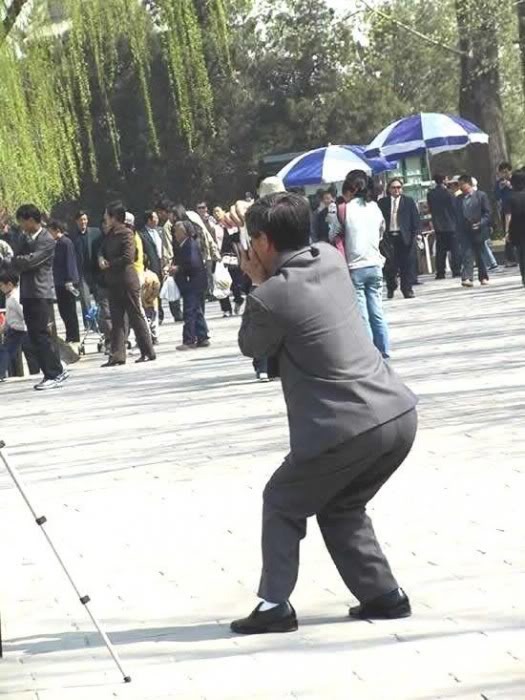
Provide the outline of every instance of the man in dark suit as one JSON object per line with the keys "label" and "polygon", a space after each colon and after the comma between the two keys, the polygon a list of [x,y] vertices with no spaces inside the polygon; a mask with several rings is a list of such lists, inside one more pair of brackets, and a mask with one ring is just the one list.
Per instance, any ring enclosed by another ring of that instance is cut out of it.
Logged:
{"label": "man in dark suit", "polygon": [[403,182],[395,177],[389,184],[388,189],[389,195],[378,202],[386,223],[386,235],[390,243],[391,255],[386,261],[384,270],[387,286],[388,299],[392,299],[397,288],[397,278],[399,274],[401,290],[405,298],[411,298],[415,296],[412,287],[415,276],[416,256],[416,240],[420,230],[420,218],[417,206],[413,199],[403,194]]}
{"label": "man in dark suit", "polygon": [[55,291],[53,273],[53,267],[55,251],[55,241],[49,232],[41,226],[42,216],[38,208],[31,204],[20,206],[16,214],[17,221],[25,235],[25,240],[18,255],[14,256],[11,262],[13,269],[20,274],[20,295],[27,332],[45,378],[33,388],[40,391],[59,387],[68,378],[68,373],[62,366],[58,349],[51,333],[51,326],[54,318],[52,306],[55,299]]}
{"label": "man in dark suit", "polygon": [[87,324],[85,320],[86,314],[91,305],[91,295],[96,296],[96,288],[95,279],[98,269],[98,263],[96,255],[96,251],[99,246],[99,240],[102,234],[99,228],[90,227],[87,213],[81,210],[76,214],[75,221],[75,228],[70,232],[70,237],[74,245],[77,258],[77,266],[79,274],[79,285],[80,299],[85,328]]}
{"label": "man in dark suit", "polygon": [[298,620],[289,600],[298,578],[300,540],[306,536],[307,518],[316,516],[327,547],[339,573],[360,604],[349,611],[357,619],[393,618],[410,616],[410,602],[398,584],[376,538],[365,506],[409,455],[416,432],[415,397],[376,350],[363,322],[346,261],[332,245],[321,243],[310,246],[310,210],[303,197],[285,192],[262,197],[247,213],[247,226],[252,245],[247,253],[239,249],[242,267],[257,287],[248,298],[239,335],[239,346],[244,355],[254,358],[278,357],[290,432],[290,453],[264,490],[262,547],[263,563],[259,594],[263,600],[249,617],[231,623],[234,632],[244,634],[296,631]]}
{"label": "man in dark suit", "polygon": [[483,250],[490,231],[491,209],[487,194],[479,190],[474,190],[472,177],[466,173],[459,178],[459,184],[462,193],[459,197],[459,226],[463,256],[462,287],[473,287],[474,267],[474,258],[478,269],[479,282],[483,286],[489,284],[489,277],[483,257]]}
{"label": "man in dark suit", "polygon": [[441,280],[446,278],[446,262],[447,254],[450,250],[452,277],[459,277],[461,273],[461,257],[457,234],[458,216],[458,208],[455,196],[447,189],[447,176],[440,174],[435,174],[434,179],[436,186],[428,192],[427,199],[436,238],[436,279]]}
{"label": "man in dark suit", "polygon": [[139,233],[143,244],[145,267],[155,273],[162,284],[163,279],[162,261],[162,238],[159,227],[159,218],[155,211],[149,210],[145,212],[145,228]]}

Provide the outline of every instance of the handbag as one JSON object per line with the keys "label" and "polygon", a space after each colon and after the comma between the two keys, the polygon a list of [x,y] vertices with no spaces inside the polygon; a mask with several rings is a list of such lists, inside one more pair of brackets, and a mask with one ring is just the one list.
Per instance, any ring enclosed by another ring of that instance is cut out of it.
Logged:
{"label": "handbag", "polygon": [[384,257],[387,262],[393,259],[395,255],[395,250],[394,245],[392,239],[388,236],[383,236],[380,240],[379,244],[379,248],[380,254]]}
{"label": "handbag", "polygon": [[228,271],[223,262],[219,261],[216,264],[213,276],[214,285],[213,292],[214,297],[219,300],[229,298],[232,283],[232,279]]}
{"label": "handbag", "polygon": [[161,289],[160,294],[160,299],[165,300],[169,302],[176,302],[180,300],[181,296],[180,291],[177,284],[172,276],[168,276],[164,282]]}

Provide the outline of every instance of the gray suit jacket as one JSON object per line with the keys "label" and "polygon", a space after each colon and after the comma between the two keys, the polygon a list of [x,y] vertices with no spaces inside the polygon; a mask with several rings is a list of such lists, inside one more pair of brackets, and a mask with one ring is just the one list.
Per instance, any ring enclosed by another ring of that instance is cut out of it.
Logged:
{"label": "gray suit jacket", "polygon": [[322,242],[315,246],[280,254],[274,275],[252,292],[248,299],[239,335],[239,343],[242,353],[250,357],[260,358],[278,355],[284,395],[287,406],[292,457],[300,461],[313,458],[414,408],[417,399],[380,355],[370,339],[359,310],[356,295],[344,259],[334,247]]}
{"label": "gray suit jacket", "polygon": [[19,254],[12,259],[12,264],[15,270],[20,273],[20,299],[45,299],[52,300],[56,298],[54,285],[53,266],[55,251],[55,241],[51,235],[46,229],[42,229],[35,241],[26,236]]}

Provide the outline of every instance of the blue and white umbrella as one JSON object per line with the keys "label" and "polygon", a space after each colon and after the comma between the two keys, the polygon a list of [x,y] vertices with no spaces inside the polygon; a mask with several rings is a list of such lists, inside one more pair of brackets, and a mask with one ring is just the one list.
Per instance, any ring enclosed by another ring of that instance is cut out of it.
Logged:
{"label": "blue and white umbrella", "polygon": [[396,164],[381,158],[368,159],[364,155],[364,146],[329,145],[303,154],[295,158],[278,173],[278,177],[282,178],[286,187],[295,187],[334,183],[343,181],[348,173],[352,170],[360,169],[370,175],[394,169]]}
{"label": "blue and white umbrella", "polygon": [[489,136],[475,125],[460,117],[450,114],[428,113],[419,113],[397,121],[391,124],[380,133],[365,150],[365,155],[370,158],[379,157],[384,157],[390,160],[397,160],[414,155],[421,154],[428,150],[431,154],[447,151],[461,149],[472,143],[488,143]]}

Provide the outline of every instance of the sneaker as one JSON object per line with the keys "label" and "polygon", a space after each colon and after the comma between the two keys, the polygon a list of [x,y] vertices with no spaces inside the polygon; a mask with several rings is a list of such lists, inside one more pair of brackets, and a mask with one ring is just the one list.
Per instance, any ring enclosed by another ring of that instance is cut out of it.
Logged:
{"label": "sneaker", "polygon": [[239,315],[241,310],[244,303],[244,301],[242,302],[236,302],[234,306],[234,311],[235,315]]}
{"label": "sneaker", "polygon": [[474,283],[470,280],[467,279],[462,281],[462,286],[466,288],[472,288],[474,285]]}
{"label": "sneaker", "polygon": [[61,382],[64,381],[69,378],[70,374],[69,370],[67,368],[63,368],[63,370],[61,374],[56,378],[56,380]]}
{"label": "sneaker", "polygon": [[233,312],[229,311],[231,312],[224,312],[222,316],[222,318],[231,318],[233,314]]}
{"label": "sneaker", "polygon": [[485,286],[490,284],[489,279],[482,279],[480,282],[481,286]]}
{"label": "sneaker", "polygon": [[258,373],[257,377],[260,382],[269,382],[269,378],[267,373],[263,372],[259,372],[261,373]]}
{"label": "sneaker", "polygon": [[65,378],[61,379],[62,375],[60,375],[54,379],[45,379],[38,384],[34,386],[34,389],[38,391],[46,391],[44,390],[59,388],[64,380]]}

